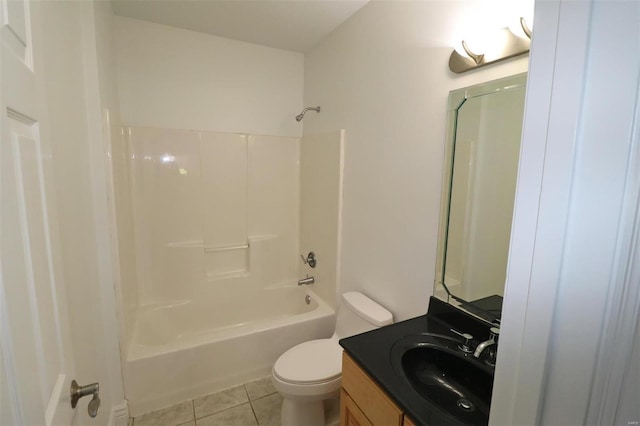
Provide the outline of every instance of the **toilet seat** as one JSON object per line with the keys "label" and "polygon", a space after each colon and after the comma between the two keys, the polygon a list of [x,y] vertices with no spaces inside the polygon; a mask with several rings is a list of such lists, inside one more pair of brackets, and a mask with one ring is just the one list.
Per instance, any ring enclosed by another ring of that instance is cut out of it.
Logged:
{"label": "toilet seat", "polygon": [[331,381],[341,377],[342,349],[336,340],[332,339],[321,339],[305,342],[293,347],[280,356],[274,365],[273,369],[273,373],[279,380],[293,384],[308,385],[323,383]]}

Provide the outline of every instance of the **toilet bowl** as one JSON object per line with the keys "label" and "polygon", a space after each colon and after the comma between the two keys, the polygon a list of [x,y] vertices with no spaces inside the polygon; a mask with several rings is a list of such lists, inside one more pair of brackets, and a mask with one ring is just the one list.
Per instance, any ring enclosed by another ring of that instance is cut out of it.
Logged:
{"label": "toilet bowl", "polygon": [[325,410],[330,406],[327,402],[338,397],[341,385],[341,373],[342,347],[338,344],[339,339],[393,323],[392,314],[387,310],[361,293],[351,292],[343,294],[336,321],[336,330],[331,338],[314,340],[302,343],[288,350],[277,359],[272,370],[272,383],[283,398],[281,417],[283,426],[324,426],[326,422]]}

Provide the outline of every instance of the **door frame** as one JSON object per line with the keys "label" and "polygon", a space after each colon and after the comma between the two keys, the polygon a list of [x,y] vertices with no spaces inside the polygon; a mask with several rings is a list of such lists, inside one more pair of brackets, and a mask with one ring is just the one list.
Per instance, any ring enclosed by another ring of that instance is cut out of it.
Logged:
{"label": "door frame", "polygon": [[[640,51],[637,38],[629,37],[638,26],[605,31],[607,24],[629,16],[605,1],[537,0],[535,8],[535,29],[532,43],[522,147],[508,267],[500,345],[494,385],[490,424],[614,424],[618,410],[616,396],[622,392],[624,372],[630,365],[635,335],[638,331],[637,313],[640,308],[640,292],[636,286],[640,259],[638,198],[640,194],[639,116],[638,89]],[[601,203],[604,197],[615,199],[616,203]],[[628,85],[627,94],[619,90],[622,83]],[[573,383],[574,391],[563,388]],[[585,189],[587,181],[595,190]],[[619,160],[627,155],[627,165]],[[604,141],[612,143],[603,150]]]}
{"label": "door frame", "polygon": [[87,124],[89,146],[94,223],[99,279],[98,285],[101,306],[100,311],[103,336],[105,346],[111,353],[106,357],[108,374],[112,381],[109,387],[112,403],[109,425],[124,426],[128,424],[129,416],[128,404],[125,398],[122,365],[122,323],[121,304],[119,300],[120,277],[115,222],[115,209],[112,191],[112,179],[109,159],[111,150],[112,110],[120,105],[109,105],[106,94],[101,91],[104,86],[100,81],[116,77],[108,74],[110,70],[100,65],[98,49],[105,47],[100,45],[99,36],[107,37],[109,41],[106,48],[114,49],[112,34],[99,34],[98,19],[108,19],[104,14],[114,17],[109,5],[106,11],[98,9],[105,6],[98,4],[99,0],[82,2],[82,48],[84,59],[84,66]]}

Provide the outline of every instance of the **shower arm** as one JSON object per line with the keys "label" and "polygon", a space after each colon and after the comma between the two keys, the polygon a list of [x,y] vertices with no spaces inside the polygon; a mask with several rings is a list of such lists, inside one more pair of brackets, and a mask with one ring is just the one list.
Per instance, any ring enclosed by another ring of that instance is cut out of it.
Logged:
{"label": "shower arm", "polygon": [[318,112],[316,113],[320,113],[321,109],[320,105],[315,107],[305,107],[300,114],[295,117],[296,119],[296,121],[300,122],[303,118],[307,111],[312,110]]}

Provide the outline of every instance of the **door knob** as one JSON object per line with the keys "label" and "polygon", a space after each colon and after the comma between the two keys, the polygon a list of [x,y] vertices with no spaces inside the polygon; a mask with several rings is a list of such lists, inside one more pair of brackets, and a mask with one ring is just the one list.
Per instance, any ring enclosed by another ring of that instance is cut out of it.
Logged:
{"label": "door knob", "polygon": [[99,383],[94,383],[84,386],[79,386],[75,380],[72,380],[70,392],[71,396],[71,404],[72,408],[75,408],[79,399],[85,396],[91,395],[93,396],[91,400],[88,405],[88,413],[91,418],[96,417],[100,405],[99,390]]}
{"label": "door knob", "polygon": [[98,393],[94,393],[92,398],[90,402],[88,404],[88,413],[91,418],[95,418],[98,412],[98,410],[100,406],[100,399]]}

